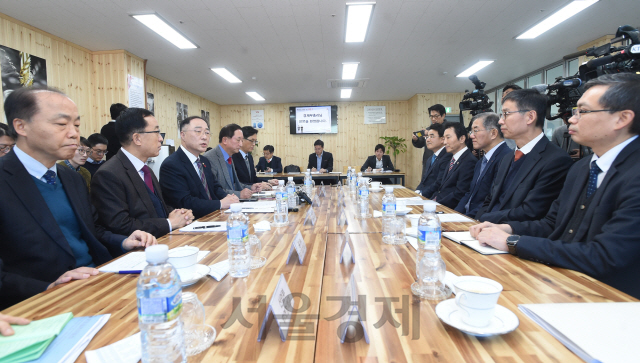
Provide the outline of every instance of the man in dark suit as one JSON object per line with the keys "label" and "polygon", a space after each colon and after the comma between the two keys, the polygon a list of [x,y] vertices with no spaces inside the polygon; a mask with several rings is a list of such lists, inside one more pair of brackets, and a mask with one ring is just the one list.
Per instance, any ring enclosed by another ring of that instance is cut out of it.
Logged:
{"label": "man in dark suit", "polygon": [[228,209],[231,204],[239,202],[238,197],[232,194],[227,194],[215,178],[209,160],[200,155],[206,150],[210,140],[210,133],[208,123],[199,117],[193,116],[181,121],[180,127],[181,146],[171,155],[163,161],[160,170],[160,183],[165,201],[171,206],[177,208],[184,208],[192,210],[195,218],[200,218],[214,211],[221,209]]}
{"label": "man in dark suit", "polygon": [[103,126],[100,133],[107,139],[108,145],[106,159],[109,160],[110,158],[115,156],[121,147],[121,143],[118,139],[116,132],[115,121],[122,112],[128,107],[120,103],[116,103],[111,105],[110,110],[111,117],[111,121]]}
{"label": "man in dark suit", "polygon": [[156,240],[149,234],[135,230],[129,237],[108,232],[97,223],[97,214],[91,203],[85,182],[79,174],[66,167],[58,167],[55,161],[71,159],[78,146],[80,117],[75,103],[57,90],[45,89],[20,88],[7,97],[4,108],[10,132],[18,141],[11,152],[0,160],[0,258],[3,262],[0,272],[2,288],[0,292],[0,310],[55,286],[73,279],[84,279],[99,273],[93,267],[106,262],[132,248],[154,244]]}
{"label": "man in dark suit", "polygon": [[262,182],[257,178],[256,169],[254,165],[253,157],[251,154],[258,142],[257,139],[258,130],[250,126],[246,126],[241,128],[243,135],[243,139],[238,153],[232,155],[235,170],[239,180],[241,183],[248,184],[260,183],[262,186],[262,190],[270,190],[273,185],[278,185],[278,180],[273,179],[268,182]]}
{"label": "man in dark suit", "polygon": [[472,128],[470,135],[475,150],[483,150],[484,154],[480,161],[476,164],[471,184],[470,189],[459,202],[455,210],[468,216],[474,218],[489,192],[492,184],[499,164],[504,156],[513,152],[504,141],[504,138],[500,128],[499,122],[500,116],[495,113],[488,112],[479,114],[473,117],[471,121]]}
{"label": "man in dark suit", "polygon": [[385,155],[385,148],[383,144],[379,144],[375,146],[375,155],[369,156],[361,168],[361,172],[371,172],[376,170],[380,172],[388,170],[393,171],[394,167],[389,155]]}
{"label": "man in dark suit", "polygon": [[416,189],[416,192],[428,198],[439,188],[439,182],[442,178],[450,160],[452,155],[446,151],[444,144],[444,129],[442,124],[435,123],[427,131],[426,147],[433,152],[433,154],[428,162],[420,183]]}
{"label": "man in dark suit", "polygon": [[138,108],[128,108],[116,119],[116,133],[122,146],[114,158],[107,161],[96,173],[92,179],[91,193],[93,202],[98,210],[101,224],[114,233],[128,233],[133,230],[139,229],[150,233],[157,237],[167,234],[192,222],[193,218],[192,211],[185,209],[173,209],[165,204],[159,183],[153,171],[145,164],[149,157],[154,157],[158,155],[163,141],[157,120],[149,110]]}
{"label": "man in dark suit", "polygon": [[95,133],[86,138],[91,146],[91,153],[88,158],[84,166],[90,173],[92,177],[101,165],[102,166],[106,162],[105,157],[108,153],[108,141],[101,133]]}
{"label": "man in dark suit", "polygon": [[564,187],[544,218],[537,220],[496,225],[487,222],[471,227],[470,232],[482,243],[513,254],[521,258],[583,272],[632,296],[640,299],[640,244],[638,240],[637,227],[640,223],[640,146],[640,76],[631,72],[603,76],[588,82],[569,123],[569,131],[575,142],[592,148],[594,155],[578,161],[571,167]]}
{"label": "man in dark suit", "polygon": [[455,208],[462,197],[469,191],[477,159],[466,146],[468,134],[463,124],[459,122],[448,122],[444,124],[445,131],[444,134],[446,151],[452,155],[441,181],[439,187],[434,193],[431,198],[435,201],[450,208]]}
{"label": "man in dark suit", "polygon": [[477,220],[497,223],[508,221],[523,221],[540,219],[546,214],[562,188],[567,173],[572,163],[570,157],[562,150],[548,141],[543,132],[548,97],[530,89],[514,90],[506,95],[502,103],[501,129],[505,137],[515,140],[517,147],[514,157],[503,158],[500,164],[490,192],[476,216]]}
{"label": "man in dark suit", "polygon": [[[427,139],[428,129],[421,130],[425,136],[419,138],[414,134],[412,134],[412,143],[414,147],[419,148],[424,148],[422,163],[422,168],[421,175],[424,176],[426,172],[430,165],[431,160],[433,156],[433,151],[427,147]],[[439,104],[435,104],[428,108],[429,116],[432,125],[437,124],[442,124],[446,122],[446,109],[443,105]]]}
{"label": "man in dark suit", "polygon": [[258,164],[256,166],[256,170],[260,172],[266,172],[283,173],[283,168],[281,158],[274,156],[274,147],[271,145],[266,145],[263,149],[263,157],[260,157]]}
{"label": "man in dark suit", "polygon": [[311,169],[313,172],[317,171],[321,173],[324,173],[333,171],[333,158],[332,154],[328,152],[324,152],[324,141],[317,139],[314,144],[315,153],[310,154],[307,169]]}

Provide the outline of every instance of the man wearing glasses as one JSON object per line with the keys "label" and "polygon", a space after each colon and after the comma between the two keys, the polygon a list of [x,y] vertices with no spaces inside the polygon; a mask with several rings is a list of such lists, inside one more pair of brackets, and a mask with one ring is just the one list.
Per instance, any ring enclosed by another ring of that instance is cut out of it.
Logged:
{"label": "man wearing glasses", "polygon": [[91,153],[87,159],[87,161],[84,166],[91,174],[92,177],[98,169],[106,160],[105,156],[108,154],[108,140],[102,135],[98,133],[90,135],[87,139],[91,147]]}
{"label": "man wearing glasses", "polygon": [[235,170],[241,183],[248,184],[260,183],[262,190],[270,190],[272,185],[277,185],[279,181],[275,179],[268,181],[270,183],[262,182],[257,178],[254,161],[251,153],[258,144],[257,138],[258,130],[250,126],[246,126],[241,129],[243,134],[243,138],[239,152],[232,156]]}
{"label": "man wearing glasses", "polygon": [[0,122],[0,157],[2,157],[10,152],[12,148],[15,144],[15,139],[9,135],[8,126]]}
{"label": "man wearing glasses", "polygon": [[629,73],[602,76],[587,83],[585,89],[569,122],[569,132],[575,142],[592,148],[594,154],[575,163],[568,173],[564,187],[544,218],[526,222],[512,222],[497,225],[487,222],[471,227],[470,233],[482,243],[526,259],[582,272],[635,297],[640,299],[640,244],[638,240],[637,228],[640,223],[640,139],[640,75]]}
{"label": "man wearing glasses", "polygon": [[158,156],[163,141],[157,120],[149,110],[138,108],[128,108],[119,115],[114,126],[122,148],[97,171],[92,180],[91,192],[93,203],[98,210],[100,221],[107,229],[115,233],[129,233],[128,231],[139,229],[158,237],[189,224],[194,220],[191,210],[183,209],[173,209],[165,204],[160,186],[154,173],[146,164],[148,158]]}
{"label": "man wearing glasses", "polygon": [[82,166],[87,164],[86,163],[88,157],[91,153],[91,148],[89,143],[87,139],[83,137],[80,137],[80,144],[76,150],[73,158],[57,162],[59,165],[68,167],[75,171],[82,176],[86,183],[88,189],[90,192],[91,178],[91,174],[87,169]]}
{"label": "man wearing glasses", "polygon": [[508,221],[521,221],[536,220],[544,217],[561,190],[569,168],[572,163],[569,156],[546,138],[543,132],[547,103],[547,97],[531,89],[514,90],[506,95],[502,103],[502,114],[499,122],[504,137],[514,140],[517,147],[513,156],[503,158],[500,164],[490,192],[476,216],[477,220],[497,223]]}
{"label": "man wearing glasses", "polygon": [[[419,148],[424,148],[422,163],[421,179],[424,179],[425,172],[428,168],[428,163],[430,162],[433,155],[433,151],[429,149],[426,145],[427,129],[421,131],[425,136],[419,138],[414,133],[412,136],[412,143],[414,147]],[[436,104],[428,108],[429,117],[431,121],[431,125],[436,124],[443,124],[446,120],[446,110],[444,106],[440,104]]]}

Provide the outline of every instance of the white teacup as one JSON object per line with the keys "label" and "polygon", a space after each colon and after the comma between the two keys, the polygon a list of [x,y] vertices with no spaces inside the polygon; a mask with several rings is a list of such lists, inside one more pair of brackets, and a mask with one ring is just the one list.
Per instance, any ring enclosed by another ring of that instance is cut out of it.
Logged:
{"label": "white teacup", "polygon": [[170,263],[175,267],[177,271],[180,276],[181,280],[185,280],[194,274],[197,270],[197,259],[199,248],[191,246],[184,246],[169,250],[168,255],[169,256],[168,261]]}
{"label": "white teacup", "polygon": [[406,201],[404,200],[398,201],[397,199],[396,204],[396,210],[403,210],[407,209]]}
{"label": "white teacup", "polygon": [[378,181],[372,181],[370,182],[371,188],[376,189],[380,189],[382,184],[382,182]]}
{"label": "white teacup", "polygon": [[365,176],[361,177],[364,182],[368,184],[370,184],[372,179],[373,178],[367,177],[363,177]]}
{"label": "white teacup", "polygon": [[493,280],[487,278],[475,276],[462,276],[457,278],[453,284],[455,289],[456,296],[455,300],[460,312],[462,321],[470,326],[479,327],[484,327],[489,325],[490,321],[494,314],[494,310],[501,292],[503,288],[501,284]]}

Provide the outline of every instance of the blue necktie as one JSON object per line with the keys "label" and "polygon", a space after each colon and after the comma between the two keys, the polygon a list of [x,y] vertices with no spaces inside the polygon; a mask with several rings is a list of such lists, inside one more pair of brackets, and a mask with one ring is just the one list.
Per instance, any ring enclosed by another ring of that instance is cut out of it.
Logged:
{"label": "blue necktie", "polygon": [[436,159],[436,155],[434,154],[431,159],[431,165],[434,163]]}
{"label": "blue necktie", "polygon": [[56,174],[54,171],[50,170],[48,170],[43,176],[43,177],[46,181],[47,184],[51,185],[55,185],[56,183]]}
{"label": "blue necktie", "polygon": [[476,179],[476,183],[480,178],[481,177],[483,172],[485,168],[488,163],[488,160],[485,155],[482,159],[480,172],[477,181]]}
{"label": "blue necktie", "polygon": [[591,164],[591,168],[590,170],[588,183],[587,187],[586,196],[588,199],[597,189],[597,183],[598,175],[602,170],[597,166],[595,159]]}
{"label": "blue necktie", "polygon": [[482,173],[486,166],[488,162],[486,156],[483,156],[481,164],[481,168],[478,177],[475,182],[473,190],[472,190],[468,201],[465,206],[465,210],[466,212],[465,214],[469,213],[470,206],[471,200],[475,194],[475,190],[480,179],[482,175]]}

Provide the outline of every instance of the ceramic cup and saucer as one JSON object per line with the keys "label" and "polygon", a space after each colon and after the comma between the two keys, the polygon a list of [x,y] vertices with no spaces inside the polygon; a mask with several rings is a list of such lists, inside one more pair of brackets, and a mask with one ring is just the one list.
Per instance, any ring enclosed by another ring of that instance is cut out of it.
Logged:
{"label": "ceramic cup and saucer", "polygon": [[168,256],[169,254],[168,262],[172,264],[176,269],[180,278],[183,287],[194,284],[207,275],[210,270],[209,266],[197,264],[197,259],[199,251],[199,248],[191,246],[184,246],[170,250]]}

